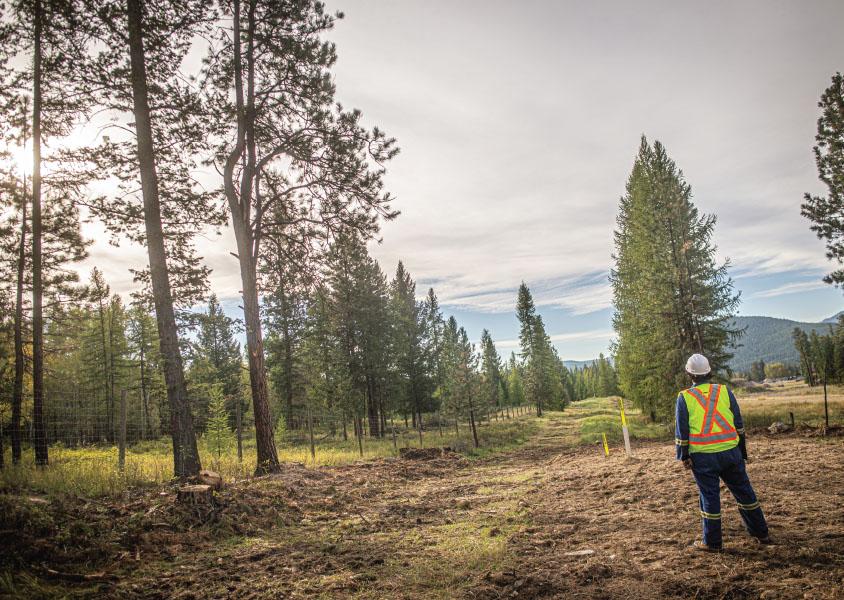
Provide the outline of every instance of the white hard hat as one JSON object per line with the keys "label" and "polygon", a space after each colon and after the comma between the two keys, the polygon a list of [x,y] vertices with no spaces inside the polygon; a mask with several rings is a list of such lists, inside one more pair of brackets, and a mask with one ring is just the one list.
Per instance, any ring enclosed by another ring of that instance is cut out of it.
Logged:
{"label": "white hard hat", "polygon": [[701,354],[696,353],[690,356],[686,364],[686,370],[689,374],[696,375],[705,375],[711,372],[711,368],[708,359]]}

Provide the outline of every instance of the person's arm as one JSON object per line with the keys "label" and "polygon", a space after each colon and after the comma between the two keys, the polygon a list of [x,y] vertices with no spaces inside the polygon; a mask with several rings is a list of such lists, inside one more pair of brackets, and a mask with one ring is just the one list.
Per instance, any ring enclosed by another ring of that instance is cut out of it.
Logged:
{"label": "person's arm", "polygon": [[688,467],[689,453],[689,421],[688,410],[682,394],[679,394],[676,402],[675,415],[675,435],[676,459],[684,461],[684,465]]}
{"label": "person's arm", "polygon": [[748,457],[746,446],[746,438],[742,415],[741,416],[740,408],[732,391],[728,389],[730,404],[730,409],[734,418],[734,425],[739,437],[739,447],[743,459],[747,461]]}

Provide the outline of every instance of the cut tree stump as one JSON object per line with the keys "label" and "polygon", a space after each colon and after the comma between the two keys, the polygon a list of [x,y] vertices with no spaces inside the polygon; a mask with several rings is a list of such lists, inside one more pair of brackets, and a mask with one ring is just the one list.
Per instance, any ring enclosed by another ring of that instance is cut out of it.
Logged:
{"label": "cut tree stump", "polygon": [[202,484],[211,486],[213,489],[218,491],[222,489],[223,485],[223,479],[218,473],[208,470],[201,470],[198,477],[199,482]]}
{"label": "cut tree stump", "polygon": [[211,485],[199,484],[196,485],[187,485],[182,487],[178,490],[177,499],[179,502],[192,505],[208,505],[213,503],[213,494]]}

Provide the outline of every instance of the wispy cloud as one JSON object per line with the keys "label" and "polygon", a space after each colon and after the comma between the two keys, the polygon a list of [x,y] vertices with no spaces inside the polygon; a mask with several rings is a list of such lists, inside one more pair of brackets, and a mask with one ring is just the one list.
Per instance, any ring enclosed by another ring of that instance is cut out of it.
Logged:
{"label": "wispy cloud", "polygon": [[[602,329],[585,331],[555,334],[549,336],[552,343],[564,342],[587,341],[608,341],[613,337],[614,333],[612,330]],[[520,343],[518,339],[513,339],[496,342],[496,347],[510,349],[519,347]]]}
{"label": "wispy cloud", "polygon": [[[687,176],[700,212],[718,215],[715,237],[720,258],[730,257],[737,288],[759,289],[759,278],[782,274],[781,278],[744,298],[775,298],[822,288],[822,282],[805,282],[807,274],[829,270],[823,249],[797,208],[804,192],[821,192],[811,151],[817,116],[817,100],[844,51],[844,37],[838,34],[844,3],[830,3],[811,11],[760,11],[756,3],[670,3],[543,3],[542,10],[524,10],[513,2],[486,2],[482,22],[473,3],[415,1],[376,3],[358,0],[329,0],[348,16],[329,34],[339,50],[335,72],[339,101],[362,109],[366,125],[378,125],[397,138],[403,152],[387,166],[386,188],[395,194],[402,217],[383,226],[383,242],[370,248],[390,278],[399,259],[419,283],[419,296],[432,284],[444,307],[482,313],[477,321],[505,323],[488,315],[514,312],[518,283],[528,282],[540,311],[558,309],[580,319],[576,326],[598,336],[596,313],[612,305],[607,274],[611,266],[616,213],[642,132],[662,141]],[[197,248],[213,271],[211,285],[220,297],[237,299],[240,285],[233,235],[227,229],[222,236],[198,240]],[[96,263],[105,270],[116,292],[133,288],[128,268],[145,264],[145,252],[134,247],[109,248],[100,234],[85,269]],[[684,44],[674,52],[665,52],[678,28],[685,32]],[[514,332],[502,327],[491,335],[512,339]],[[694,86],[679,85],[678,72],[698,83]]]}
{"label": "wispy cloud", "polygon": [[827,288],[830,286],[822,281],[809,281],[803,282],[785,284],[774,288],[753,293],[750,297],[755,298],[769,298]]}

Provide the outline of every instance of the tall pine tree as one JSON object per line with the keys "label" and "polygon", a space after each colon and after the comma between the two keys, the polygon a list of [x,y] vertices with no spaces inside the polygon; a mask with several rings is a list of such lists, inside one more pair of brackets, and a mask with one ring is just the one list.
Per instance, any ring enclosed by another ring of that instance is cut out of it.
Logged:
{"label": "tall pine tree", "polygon": [[611,273],[615,306],[614,325],[617,335],[616,359],[621,390],[653,419],[668,416],[678,389],[685,387],[684,362],[691,353],[702,353],[708,357],[714,372],[724,371],[730,357],[729,348],[740,332],[732,327],[731,320],[739,301],[727,272],[727,264],[716,265],[712,240],[716,218],[712,215],[701,215],[691,200],[691,188],[660,142],[649,145],[643,135],[638,155],[627,183],[626,194],[621,198],[615,236],[615,265]]}
{"label": "tall pine tree", "polygon": [[[836,73],[832,78],[832,83],[823,94],[818,105],[823,111],[817,125],[816,145],[814,149],[816,163],[820,180],[827,188],[828,192],[826,196],[816,196],[806,193],[801,207],[803,216],[812,221],[811,228],[819,238],[826,241],[827,257],[840,265],[844,260],[844,78],[841,73]],[[840,286],[844,281],[844,268],[838,268],[823,279],[827,282]]]}

